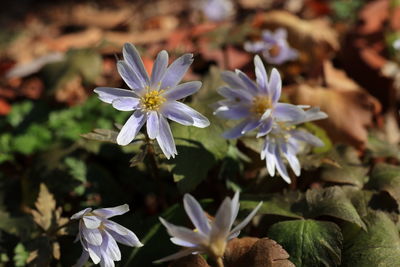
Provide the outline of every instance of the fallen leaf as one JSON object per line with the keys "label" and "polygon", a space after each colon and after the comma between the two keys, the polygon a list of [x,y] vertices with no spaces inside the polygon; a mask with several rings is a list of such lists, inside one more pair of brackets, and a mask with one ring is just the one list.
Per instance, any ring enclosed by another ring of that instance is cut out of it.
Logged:
{"label": "fallen leaf", "polygon": [[47,187],[43,184],[41,184],[39,193],[36,203],[35,201],[35,206],[37,210],[33,210],[33,209],[30,211],[36,224],[38,224],[42,229],[46,231],[50,228],[52,221],[53,215],[53,211],[54,211],[56,207],[56,203],[54,198],[52,194],[48,191]]}
{"label": "fallen leaf", "polygon": [[244,266],[265,267],[294,267],[293,263],[289,261],[289,255],[278,243],[271,239],[265,238],[260,239],[247,237],[239,239],[235,238],[229,242],[224,257],[224,262],[226,267],[240,267]]}
{"label": "fallen leaf", "polygon": [[322,52],[325,54],[338,50],[340,46],[337,34],[333,28],[329,25],[328,21],[322,19],[304,20],[286,11],[270,11],[272,12],[261,13],[256,16],[253,21],[253,26],[260,28],[268,28],[275,29],[281,27],[288,29],[288,39],[291,45],[301,50],[305,49],[314,54]]}
{"label": "fallen leaf", "polygon": [[381,111],[381,105],[376,99],[361,89],[357,90],[346,90],[342,89],[313,86],[303,84],[291,88],[290,97],[293,103],[320,107],[322,111],[326,112],[329,118],[315,122],[325,129],[332,140],[339,142],[346,142],[359,148],[363,148],[368,138],[368,133],[367,128],[373,125],[373,118]]}

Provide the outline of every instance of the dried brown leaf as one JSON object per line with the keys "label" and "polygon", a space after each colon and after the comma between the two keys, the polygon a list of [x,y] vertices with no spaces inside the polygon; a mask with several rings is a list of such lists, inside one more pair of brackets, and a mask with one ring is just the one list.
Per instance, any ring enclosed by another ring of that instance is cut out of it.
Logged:
{"label": "dried brown leaf", "polygon": [[31,213],[36,224],[37,224],[45,231],[49,229],[52,223],[53,213],[54,209],[55,211],[56,204],[55,200],[53,196],[48,190],[45,184],[41,183],[40,188],[39,195],[35,204],[35,206],[37,210],[31,210]]}
{"label": "dried brown leaf", "polygon": [[360,148],[363,148],[367,140],[368,135],[367,128],[373,125],[373,119],[380,111],[381,107],[379,102],[373,97],[361,89],[357,90],[347,90],[305,85],[305,84],[294,87],[290,94],[293,102],[299,104],[304,104],[314,106],[318,106],[329,115],[328,119],[319,121],[318,124],[325,128],[332,140],[348,143]]}
{"label": "dried brown leaf", "polygon": [[60,229],[60,226],[64,225],[68,222],[68,218],[63,217],[61,216],[62,212],[62,208],[60,207],[56,209],[56,202],[53,195],[48,190],[45,184],[42,183],[40,186],[40,189],[38,197],[35,203],[36,210],[31,208],[29,211],[33,217],[34,222],[39,226],[46,232],[53,229],[58,231],[51,233],[57,235],[62,235],[66,234],[65,230],[64,228]]}
{"label": "dried brown leaf", "polygon": [[256,239],[258,238],[243,238],[241,239],[234,239],[229,242],[225,253],[224,258],[225,266],[228,267],[254,266],[255,267],[294,267],[294,264],[288,260],[289,254],[276,242],[268,238]]}
{"label": "dried brown leaf", "polygon": [[273,11],[257,15],[254,20],[254,25],[260,27],[265,27],[274,29],[276,28],[283,27],[287,29],[289,33],[288,37],[291,44],[302,49],[309,47],[309,49],[314,49],[319,48],[315,45],[323,45],[327,49],[331,51],[337,51],[340,47],[337,34],[333,28],[329,25],[328,21],[322,19],[304,20],[286,11]]}

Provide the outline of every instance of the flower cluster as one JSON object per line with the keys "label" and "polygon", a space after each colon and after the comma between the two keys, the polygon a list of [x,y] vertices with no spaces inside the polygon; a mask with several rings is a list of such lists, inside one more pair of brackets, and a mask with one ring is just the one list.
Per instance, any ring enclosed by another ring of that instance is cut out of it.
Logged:
{"label": "flower cluster", "polygon": [[161,51],[156,58],[150,78],[145,70],[143,63],[137,50],[132,44],[126,43],[123,49],[123,59],[117,63],[119,73],[131,90],[117,88],[103,87],[99,87],[94,90],[99,96],[99,99],[106,103],[112,104],[115,109],[122,111],[134,111],[122,128],[117,137],[117,143],[120,145],[127,145],[133,140],[145,123],[148,137],[151,139],[156,139],[161,149],[167,158],[174,157],[177,153],[175,143],[167,119],[189,126],[194,126],[202,128],[207,127],[209,123],[208,119],[190,107],[176,100],[184,98],[191,95],[199,90],[202,84],[198,81],[189,82],[178,85],[181,80],[193,61],[193,54],[186,54],[177,59],[168,68],[168,53],[165,51]]}
{"label": "flower cluster", "polygon": [[220,206],[213,220],[209,220],[198,202],[190,194],[185,194],[184,199],[184,207],[186,212],[196,229],[192,230],[187,228],[174,225],[161,218],[160,219],[161,223],[165,226],[168,232],[172,237],[170,242],[183,247],[185,248],[179,252],[159,260],[156,262],[162,262],[176,259],[190,254],[201,253],[205,253],[214,259],[218,259],[223,257],[225,250],[228,241],[238,236],[240,232],[250,221],[255,215],[258,210],[261,206],[262,202],[240,223],[232,229],[231,229],[239,211],[239,192],[236,192],[233,199],[227,197]]}
{"label": "flower cluster", "polygon": [[258,41],[252,42],[246,42],[244,46],[245,50],[249,52],[256,53],[261,53],[266,61],[271,64],[279,65],[285,63],[285,62],[294,60],[298,58],[298,54],[296,50],[292,49],[289,45],[287,41],[287,32],[285,28],[280,28],[273,32],[266,30],[262,32],[262,39]]}
{"label": "flower cluster", "polygon": [[254,129],[258,129],[257,137],[261,137],[265,136],[265,143],[261,153],[261,158],[266,160],[267,169],[270,175],[274,176],[276,167],[278,172],[286,182],[290,183],[290,179],[283,161],[283,156],[288,161],[296,176],[300,174],[300,165],[296,156],[299,151],[299,141],[303,141],[312,145],[319,146],[324,144],[316,137],[304,131],[295,128],[296,125],[309,121],[326,118],[326,114],[316,109],[304,110],[308,106],[298,106],[279,102],[281,94],[282,81],[279,72],[273,68],[269,80],[262,61],[257,54],[254,59],[256,78],[257,78],[255,83],[245,74],[237,69],[236,73],[230,72],[224,72],[221,77],[229,85],[220,88],[218,92],[226,98],[218,102],[215,114],[224,118],[238,120],[242,120],[239,124],[230,130],[224,133],[225,138],[237,138]]}
{"label": "flower cluster", "polygon": [[121,261],[121,254],[117,242],[129,246],[138,247],[143,246],[134,233],[128,229],[108,219],[114,216],[121,215],[129,211],[129,206],[125,204],[117,207],[92,210],[90,207],[77,213],[72,216],[71,219],[79,220],[79,232],[76,241],[80,240],[83,247],[83,251],[81,256],[75,266],[78,267],[82,266],[87,262],[90,257],[95,264],[99,263],[103,266],[110,267],[114,267],[114,261]]}

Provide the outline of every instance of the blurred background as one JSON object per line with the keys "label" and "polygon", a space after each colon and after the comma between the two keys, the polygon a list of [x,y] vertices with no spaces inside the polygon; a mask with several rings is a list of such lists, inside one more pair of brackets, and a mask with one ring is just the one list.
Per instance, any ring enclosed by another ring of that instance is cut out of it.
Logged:
{"label": "blurred background", "polygon": [[[71,245],[76,232],[43,234],[43,228],[31,216],[34,208],[54,214],[56,207],[61,208],[52,228],[61,225],[63,219],[88,206],[105,207],[129,203],[133,214],[116,219],[149,242],[148,249],[136,250],[124,247],[123,262],[127,266],[150,266],[149,262],[167,255],[177,248],[168,244],[167,234],[158,232],[157,218],[161,213],[179,220],[182,211],[173,205],[181,200],[182,192],[192,192],[199,196],[220,201],[227,193],[240,187],[264,193],[279,192],[288,186],[278,179],[260,189],[257,178],[266,177],[264,162],[260,162],[256,145],[246,139],[234,144],[218,141],[208,144],[209,135],[197,136],[206,145],[204,150],[189,149],[177,141],[179,157],[172,161],[157,159],[157,169],[143,151],[147,149],[140,142],[123,148],[115,144],[115,135],[131,113],[118,111],[98,100],[92,90],[98,86],[126,88],[116,69],[116,60],[120,58],[123,44],[130,41],[139,49],[146,68],[150,73],[156,53],[167,49],[172,60],[186,52],[194,52],[195,60],[184,80],[203,80],[203,87],[197,95],[187,101],[209,117],[213,117],[210,105],[220,98],[215,91],[222,83],[219,74],[221,70],[241,69],[254,79],[253,56],[258,53],[263,56],[267,69],[277,67],[283,78],[284,101],[318,106],[329,115],[328,119],[307,127],[325,141],[325,153],[338,143],[349,145],[354,153],[349,156],[355,158],[371,153],[377,162],[388,156],[390,162],[399,162],[400,43],[400,2],[385,0],[337,0],[327,1],[305,0],[240,0],[234,1],[198,0],[112,0],[108,1],[2,0],[0,12],[0,199],[0,262],[9,266],[46,265],[71,266],[79,256],[81,249],[78,244]],[[262,41],[265,30],[273,32],[283,28],[287,33],[286,44],[296,51],[296,57],[278,63],[270,60],[265,53],[273,57],[282,51],[257,51],[245,47]],[[325,171],[319,163],[327,158],[304,158],[302,163],[305,168],[304,179],[294,186],[301,190],[326,182],[337,182],[337,177],[322,175],[316,181],[310,178]],[[199,166],[177,169],[177,165],[197,157],[203,160]],[[227,122],[212,118],[216,126],[209,133],[220,134]],[[37,204],[38,191],[49,199],[47,208]],[[173,132],[178,139],[187,135],[177,127]],[[157,246],[158,252],[153,255],[151,245]],[[241,160],[244,152],[248,161]],[[47,187],[41,190],[40,184]]]}

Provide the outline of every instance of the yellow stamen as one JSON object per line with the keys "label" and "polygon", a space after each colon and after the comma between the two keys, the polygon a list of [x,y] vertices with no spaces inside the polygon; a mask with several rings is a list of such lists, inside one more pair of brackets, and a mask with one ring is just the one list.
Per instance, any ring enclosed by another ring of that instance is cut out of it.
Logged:
{"label": "yellow stamen", "polygon": [[271,57],[275,57],[279,55],[281,50],[281,48],[277,45],[273,45],[268,51]]}
{"label": "yellow stamen", "polygon": [[267,109],[271,108],[271,100],[269,97],[265,96],[258,96],[253,99],[253,104],[251,108],[250,107],[250,111],[258,116],[262,116],[265,112]]}
{"label": "yellow stamen", "polygon": [[161,96],[164,90],[156,91],[158,90],[149,91],[149,88],[148,91],[141,99],[141,104],[143,108],[149,111],[154,111],[159,109],[160,107],[166,100],[165,98]]}

